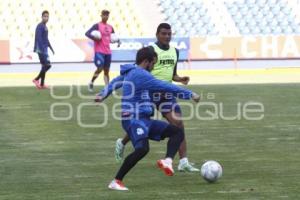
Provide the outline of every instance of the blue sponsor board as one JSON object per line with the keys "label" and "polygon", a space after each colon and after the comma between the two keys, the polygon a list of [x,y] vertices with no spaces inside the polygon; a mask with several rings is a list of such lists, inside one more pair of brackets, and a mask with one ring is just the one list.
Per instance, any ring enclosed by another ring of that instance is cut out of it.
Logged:
{"label": "blue sponsor board", "polygon": [[[113,44],[111,45],[112,53],[112,60],[115,61],[134,61],[135,59],[137,50],[145,46],[147,46],[151,45],[156,42],[156,38],[121,38],[121,43],[120,47],[117,47],[117,44]],[[187,60],[188,58],[188,54],[190,47],[190,42],[189,38],[172,38],[172,40],[170,43],[171,46],[173,46],[179,50],[179,60]]]}

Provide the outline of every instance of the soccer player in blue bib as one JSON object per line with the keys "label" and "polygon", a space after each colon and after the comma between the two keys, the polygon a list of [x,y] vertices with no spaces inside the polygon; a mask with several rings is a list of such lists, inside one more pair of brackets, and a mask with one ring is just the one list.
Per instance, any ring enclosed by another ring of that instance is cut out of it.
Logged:
{"label": "soccer player in blue bib", "polygon": [[153,105],[149,94],[153,92],[168,92],[181,99],[192,99],[197,102],[199,101],[200,97],[191,91],[177,86],[167,82],[156,79],[150,72],[152,70],[157,58],[157,54],[149,47],[146,47],[139,50],[136,57],[136,64],[127,64],[121,66],[121,75],[113,80],[97,97],[95,101],[102,102],[112,91],[112,86],[119,83],[118,87],[122,87],[123,91],[122,100],[122,127],[126,132],[130,139],[134,148],[134,151],[126,157],[115,177],[111,182],[108,187],[115,190],[129,190],[124,185],[122,181],[125,176],[149,151],[149,139],[159,141],[169,137],[167,145],[167,150],[165,158],[157,160],[157,166],[164,171],[167,176],[172,176],[174,172],[172,164],[173,159],[177,152],[184,138],[183,130],[182,129],[163,121],[157,120],[153,120],[150,118],[154,111]]}

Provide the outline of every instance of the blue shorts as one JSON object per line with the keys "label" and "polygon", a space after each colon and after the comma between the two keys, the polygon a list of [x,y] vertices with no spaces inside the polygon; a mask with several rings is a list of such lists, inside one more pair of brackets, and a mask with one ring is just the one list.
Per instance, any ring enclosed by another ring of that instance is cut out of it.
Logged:
{"label": "blue shorts", "polygon": [[44,65],[49,65],[50,63],[49,57],[48,54],[44,54],[38,53],[38,56],[41,64]]}
{"label": "blue shorts", "polygon": [[110,68],[111,60],[111,54],[104,54],[97,52],[96,51],[94,58],[94,63],[97,68],[108,68],[108,69]]}
{"label": "blue shorts", "polygon": [[180,114],[182,113],[181,110],[180,106],[179,106],[175,97],[167,98],[163,98],[165,97],[161,96],[156,98],[154,97],[153,96],[153,101],[156,106],[156,109],[161,112],[162,115],[169,113],[173,111]]}
{"label": "blue shorts", "polygon": [[139,140],[147,138],[152,140],[159,141],[164,139],[162,136],[163,132],[167,127],[169,124],[163,121],[157,120],[153,120],[149,118],[147,118],[133,119],[135,118],[131,119],[122,120],[122,126],[128,135],[135,149],[140,148],[141,148],[140,143],[138,143]]}

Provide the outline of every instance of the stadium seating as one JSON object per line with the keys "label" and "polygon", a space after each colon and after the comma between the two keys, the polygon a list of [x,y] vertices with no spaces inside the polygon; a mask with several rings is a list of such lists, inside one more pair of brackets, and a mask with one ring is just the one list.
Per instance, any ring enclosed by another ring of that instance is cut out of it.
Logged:
{"label": "stadium seating", "polygon": [[120,1],[116,0],[63,0],[59,1],[55,0],[50,0],[46,1],[42,0],[17,0],[11,1],[6,0],[1,1],[0,12],[0,21],[5,30],[0,32],[0,38],[33,38],[36,25],[41,21],[41,12],[47,9],[50,13],[50,19],[48,25],[49,29],[51,32],[50,37],[82,38],[84,37],[85,31],[95,23],[101,20],[100,13],[102,9],[107,9],[111,11],[109,23],[113,25],[117,33],[123,36],[139,36],[143,35],[143,30],[138,16],[136,15],[135,8],[131,0],[124,0]]}
{"label": "stadium seating", "polygon": [[239,30],[240,34],[245,35],[256,35],[271,34],[275,35],[286,34],[300,34],[300,24],[295,21],[295,17],[292,13],[285,0],[236,0],[232,2],[224,2],[235,23]]}
{"label": "stadium seating", "polygon": [[[153,27],[163,20],[172,24],[174,36],[186,36],[225,35],[229,33],[241,35],[261,35],[300,34],[300,14],[295,12],[299,9],[293,8],[293,4],[289,4],[287,0],[210,0],[212,6],[208,6],[207,1],[203,0],[143,0],[147,6],[150,2],[152,9],[157,9],[156,15],[161,17],[154,23],[149,10],[145,11],[147,7],[141,7],[141,0],[46,0],[2,0],[0,6],[0,39],[8,39],[12,38],[23,39],[33,39],[36,25],[41,21],[41,12],[48,9],[50,13],[50,19],[48,25],[50,32],[50,38],[85,38],[84,34],[87,29],[100,20],[100,10],[107,9],[111,11],[109,23],[113,25],[117,33],[123,37],[136,37],[149,36],[153,34]],[[222,12],[218,13],[215,9],[216,3],[222,8]],[[293,0],[298,8],[300,8],[300,4]],[[140,6],[136,5],[138,1]],[[225,26],[227,30],[223,30]]]}
{"label": "stadium seating", "polygon": [[169,0],[160,0],[156,2],[165,16],[165,21],[170,23],[172,25],[174,34],[177,36],[190,36],[211,35],[215,35],[218,33],[214,27],[214,25],[211,21],[210,17],[207,12],[207,8],[203,4],[201,1],[195,0],[190,0],[186,1],[182,0],[175,1]]}

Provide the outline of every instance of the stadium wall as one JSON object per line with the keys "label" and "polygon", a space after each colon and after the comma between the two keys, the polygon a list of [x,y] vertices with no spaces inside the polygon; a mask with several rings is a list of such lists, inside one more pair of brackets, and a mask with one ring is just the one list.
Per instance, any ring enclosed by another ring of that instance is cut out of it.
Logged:
{"label": "stadium wall", "polygon": [[[300,36],[252,36],[250,37],[187,37],[173,38],[171,45],[179,49],[180,51],[180,60],[198,61],[199,60],[216,60],[239,59],[300,59]],[[55,56],[50,54],[52,62],[91,62],[93,59],[93,41],[86,39],[58,39],[51,41],[56,52]],[[38,63],[39,61],[37,55],[32,51],[33,47],[32,41],[24,40],[1,40],[0,43],[1,50],[0,59],[0,63]],[[122,44],[118,48],[116,43],[111,45],[113,53],[112,61],[134,61],[136,52],[140,47],[150,45],[155,42],[156,38],[122,38]]]}
{"label": "stadium wall", "polygon": [[8,40],[0,40],[0,63],[4,63],[5,64],[10,63],[10,56],[9,54],[10,50],[9,52],[10,45]]}

